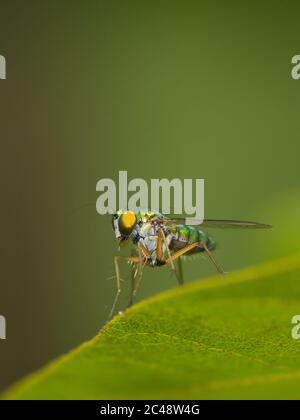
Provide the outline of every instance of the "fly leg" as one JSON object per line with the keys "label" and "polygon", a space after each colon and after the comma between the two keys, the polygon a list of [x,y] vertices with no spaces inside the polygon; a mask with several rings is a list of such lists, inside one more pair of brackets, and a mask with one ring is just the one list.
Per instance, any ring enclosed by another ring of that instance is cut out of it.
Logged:
{"label": "fly leg", "polygon": [[139,258],[139,264],[136,264],[132,269],[132,281],[131,294],[130,301],[128,307],[132,306],[134,303],[136,296],[137,291],[139,287],[143,277],[143,272],[144,268],[148,261],[148,258],[150,258],[150,254],[148,252],[144,247],[138,246]]}
{"label": "fly leg", "polygon": [[143,272],[144,268],[147,263],[146,259],[143,264],[138,266],[137,278],[135,278],[132,284],[131,296],[129,305],[127,306],[129,307],[133,305],[134,304],[137,292],[138,289],[141,283],[143,276]]}
{"label": "fly leg", "polygon": [[173,273],[175,273],[177,280],[179,285],[183,285],[182,277],[180,275],[177,271],[171,255],[170,249],[163,229],[159,228],[158,232],[157,247],[157,256],[161,256],[162,259],[162,253],[163,255],[162,248],[162,242],[164,242],[167,251],[168,259],[170,262],[171,268]]}
{"label": "fly leg", "polygon": [[201,244],[209,257],[212,262],[216,268],[220,275],[224,276],[224,271],[220,265],[216,260],[212,253],[204,242],[201,243]]}
{"label": "fly leg", "polygon": [[140,258],[139,257],[115,256],[114,259],[115,270],[116,280],[116,284],[117,290],[115,298],[110,312],[108,320],[110,320],[112,317],[118,300],[121,290],[120,272],[119,267],[119,261],[122,260],[129,262],[135,263],[139,263],[140,262]]}
{"label": "fly leg", "polygon": [[128,306],[128,308],[134,304],[134,295],[133,291],[136,289],[136,282],[137,282],[136,278],[138,274],[138,272],[139,266],[135,265],[134,265],[131,270],[131,289],[130,300]]}
{"label": "fly leg", "polygon": [[166,259],[165,263],[168,264],[174,264],[174,261],[178,258],[190,251],[196,248],[201,245],[201,242],[195,242],[193,243],[188,245],[175,252]]}
{"label": "fly leg", "polygon": [[166,260],[166,264],[171,264],[173,259],[173,261],[178,258],[190,251],[198,247],[203,247],[204,249],[215,266],[217,270],[222,276],[224,275],[224,271],[216,260],[211,252],[203,241],[199,241],[201,242],[196,242],[188,245],[180,250],[176,251],[173,255]]}
{"label": "fly leg", "polygon": [[[133,264],[132,262],[131,273],[131,290],[130,299],[129,303],[127,307],[128,307],[132,306],[134,302],[134,298],[133,291],[135,290],[136,286],[136,280],[139,270],[140,264]],[[136,248],[133,248],[132,251],[131,255],[133,256],[137,256],[138,254]]]}
{"label": "fly leg", "polygon": [[177,265],[178,267],[178,271],[179,281],[182,286],[184,284],[183,275],[182,258],[180,257],[178,257],[177,261],[178,261]]}

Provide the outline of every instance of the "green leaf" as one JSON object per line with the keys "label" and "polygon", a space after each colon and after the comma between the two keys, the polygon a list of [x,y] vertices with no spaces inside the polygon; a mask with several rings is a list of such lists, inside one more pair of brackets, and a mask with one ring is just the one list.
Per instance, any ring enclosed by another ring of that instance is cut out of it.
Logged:
{"label": "green leaf", "polygon": [[296,256],[228,275],[224,278],[217,277],[192,283],[182,288],[173,289],[138,304],[112,320],[97,337],[18,384],[5,394],[3,398],[20,399],[176,399],[253,398],[300,398],[300,342],[291,338],[292,325],[291,320],[293,316],[300,313],[300,255]]}

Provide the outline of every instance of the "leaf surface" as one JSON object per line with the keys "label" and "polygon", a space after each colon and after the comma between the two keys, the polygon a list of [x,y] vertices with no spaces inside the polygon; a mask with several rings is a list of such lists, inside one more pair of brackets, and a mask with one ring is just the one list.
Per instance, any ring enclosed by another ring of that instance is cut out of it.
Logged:
{"label": "leaf surface", "polygon": [[292,317],[300,313],[300,255],[283,259],[228,275],[224,278],[216,277],[195,282],[181,288],[176,288],[141,302],[112,320],[97,337],[64,356],[22,381],[7,392],[3,398],[20,399],[220,399],[300,398],[300,342],[291,338]]}

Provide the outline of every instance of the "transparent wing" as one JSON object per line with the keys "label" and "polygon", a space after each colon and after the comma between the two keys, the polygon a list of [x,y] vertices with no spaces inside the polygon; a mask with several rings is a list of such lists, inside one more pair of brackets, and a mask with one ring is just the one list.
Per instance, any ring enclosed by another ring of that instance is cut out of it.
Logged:
{"label": "transparent wing", "polygon": [[250,221],[228,220],[223,220],[205,219],[202,225],[207,227],[216,228],[226,228],[257,229],[268,229],[273,227],[271,225],[257,222]]}
{"label": "transparent wing", "polygon": [[230,220],[204,219],[202,223],[194,218],[178,217],[174,217],[170,218],[165,216],[164,222],[170,224],[181,224],[190,225],[209,228],[222,228],[227,229],[225,228],[234,229],[265,229],[272,228],[271,225],[250,221]]}

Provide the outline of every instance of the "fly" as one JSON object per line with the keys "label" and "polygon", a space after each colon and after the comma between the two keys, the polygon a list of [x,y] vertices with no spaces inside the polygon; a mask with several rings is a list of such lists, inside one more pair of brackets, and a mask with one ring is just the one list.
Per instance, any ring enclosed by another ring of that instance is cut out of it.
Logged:
{"label": "fly", "polygon": [[[132,254],[129,256],[115,256],[114,261],[117,290],[116,296],[110,314],[110,319],[114,312],[121,289],[119,262],[125,261],[131,264],[133,268],[132,273],[132,281],[131,296],[129,306],[133,305],[142,277],[145,266],[158,267],[169,265],[172,271],[176,275],[179,285],[183,285],[183,281],[181,260],[183,256],[201,253],[206,253],[220,275],[224,276],[224,271],[213,255],[213,251],[216,246],[214,239],[203,231],[201,227],[214,228],[228,228],[261,229],[271,228],[270,225],[255,222],[231,220],[220,220],[206,219],[202,222],[198,224],[193,221],[193,225],[189,225],[189,220],[183,217],[169,217],[159,212],[151,210],[146,210],[126,211],[119,210],[113,215],[112,224],[114,233],[120,248],[130,243],[132,244]],[[177,267],[174,266],[176,261]]]}

